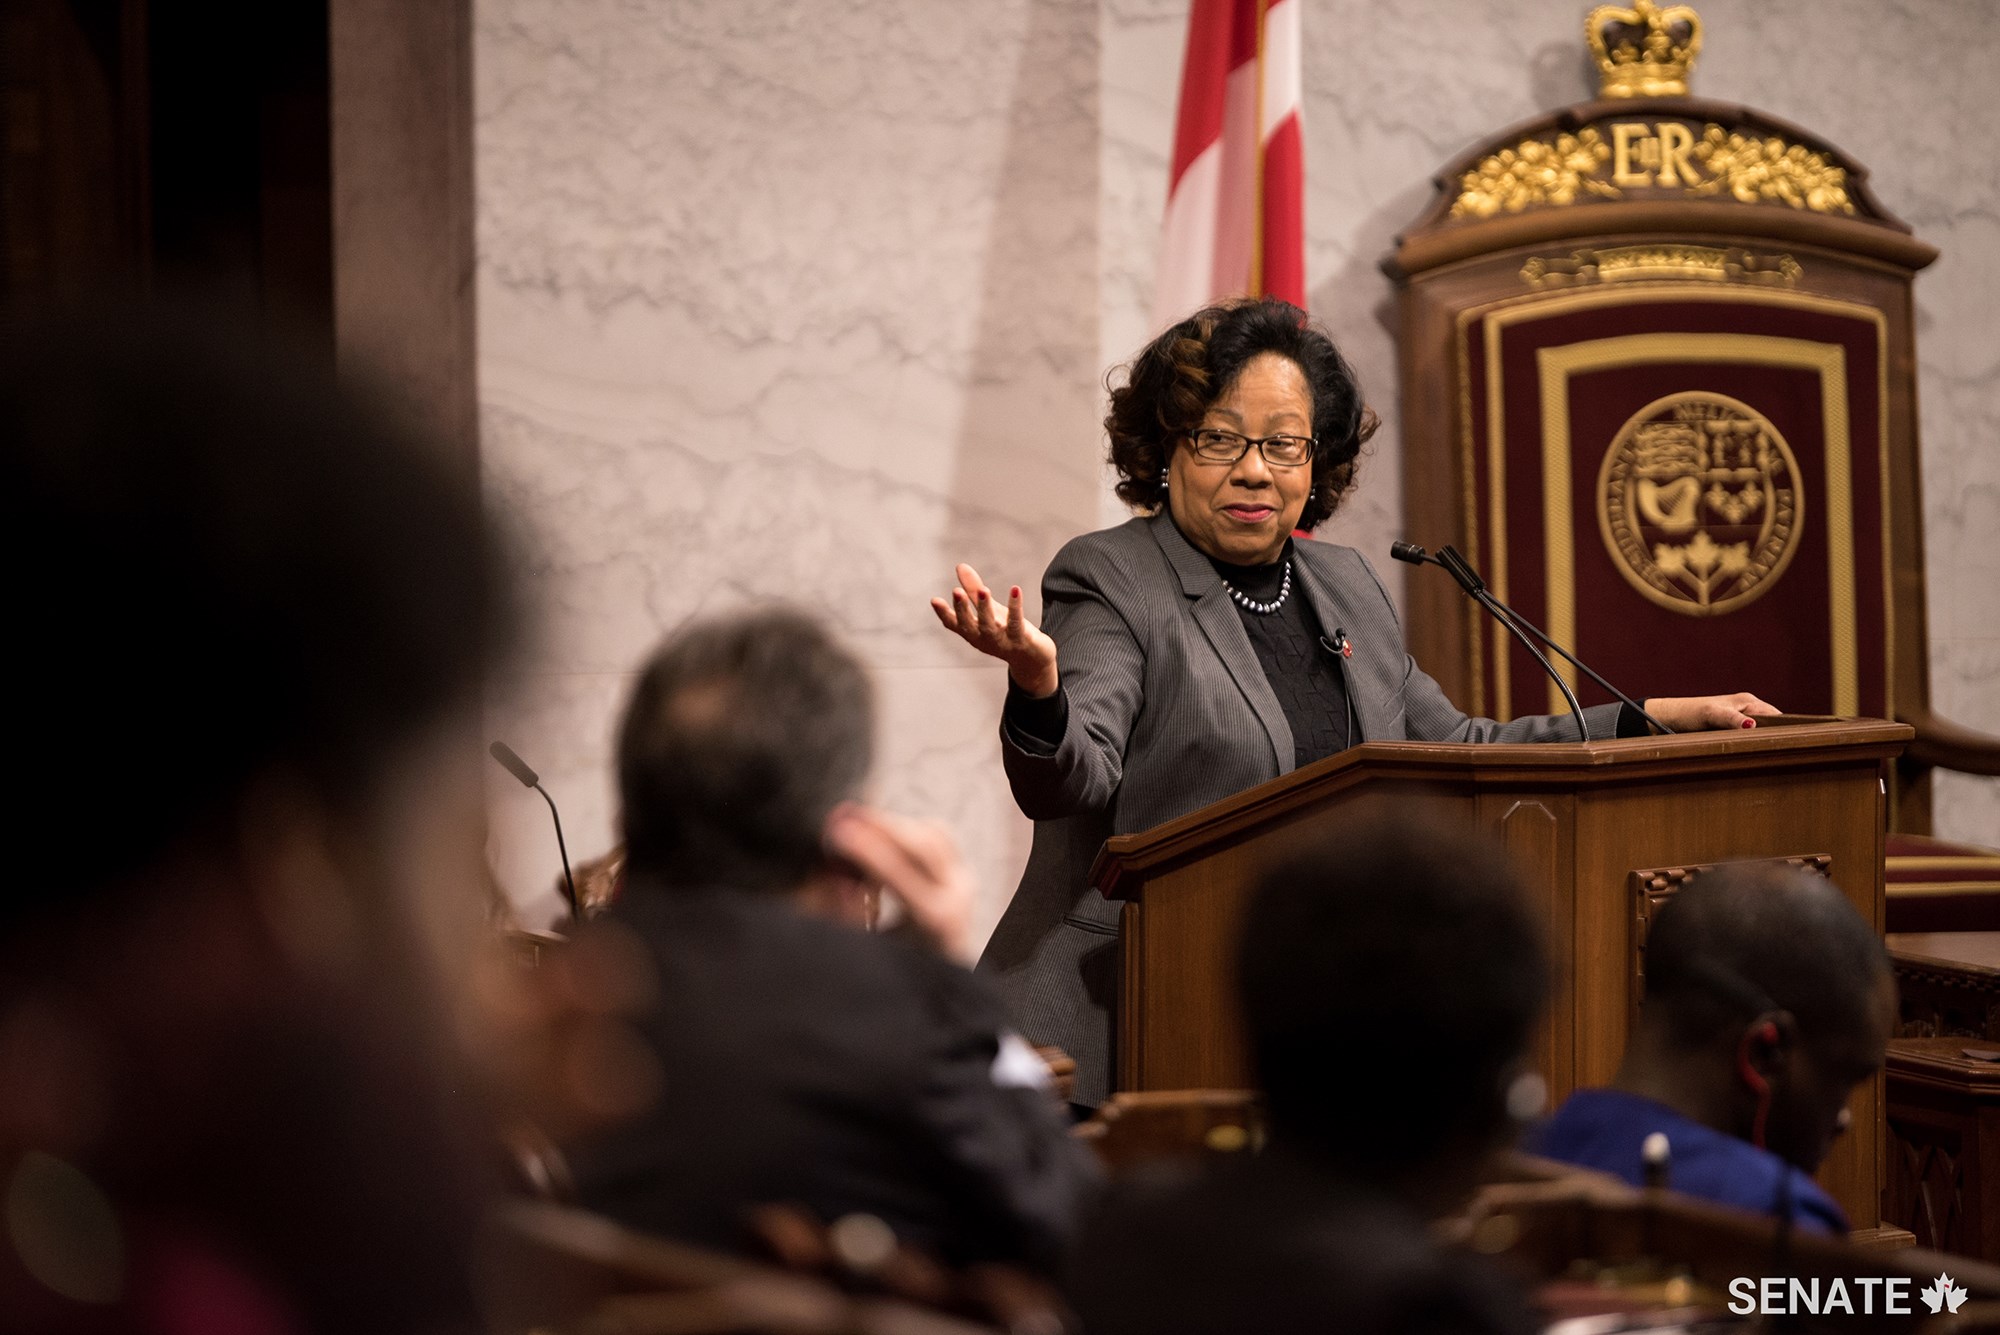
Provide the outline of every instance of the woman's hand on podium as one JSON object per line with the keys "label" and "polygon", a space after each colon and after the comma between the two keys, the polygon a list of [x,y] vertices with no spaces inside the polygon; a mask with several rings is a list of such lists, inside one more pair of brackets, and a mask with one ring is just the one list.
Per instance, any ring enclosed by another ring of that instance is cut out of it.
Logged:
{"label": "woman's hand on podium", "polygon": [[1646,712],[1678,732],[1756,727],[1756,718],[1779,715],[1782,711],[1751,693],[1740,692],[1734,694],[1697,697],[1650,698],[1644,702]]}
{"label": "woman's hand on podium", "polygon": [[931,598],[931,605],[942,624],[981,652],[1006,663],[1012,681],[1032,698],[1048,698],[1059,688],[1056,643],[1024,615],[1022,589],[1014,585],[1003,608],[972,567],[961,563],[954,568],[959,583],[949,599]]}

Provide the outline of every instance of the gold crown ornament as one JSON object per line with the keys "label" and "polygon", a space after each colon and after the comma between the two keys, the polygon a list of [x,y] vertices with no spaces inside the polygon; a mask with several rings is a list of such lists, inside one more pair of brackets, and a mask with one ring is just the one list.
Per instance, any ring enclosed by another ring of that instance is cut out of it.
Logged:
{"label": "gold crown ornament", "polygon": [[1600,96],[1608,99],[1688,94],[1688,79],[1701,46],[1702,22],[1690,6],[1678,4],[1663,8],[1651,0],[1635,0],[1631,8],[1603,4],[1590,11],[1585,20],[1585,38],[1601,74]]}

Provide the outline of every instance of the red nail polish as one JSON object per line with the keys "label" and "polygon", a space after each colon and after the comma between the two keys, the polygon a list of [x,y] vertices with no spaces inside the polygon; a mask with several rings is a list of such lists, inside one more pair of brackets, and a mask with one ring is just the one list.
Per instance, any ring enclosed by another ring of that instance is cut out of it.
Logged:
{"label": "red nail polish", "polygon": [[1743,722],[1741,726],[1746,729],[1756,727],[1755,720],[1747,717]]}

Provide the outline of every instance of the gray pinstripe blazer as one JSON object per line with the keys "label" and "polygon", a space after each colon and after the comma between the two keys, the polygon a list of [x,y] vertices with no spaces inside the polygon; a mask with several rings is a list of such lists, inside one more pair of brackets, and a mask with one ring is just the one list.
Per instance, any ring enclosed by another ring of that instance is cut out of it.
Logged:
{"label": "gray pinstripe blazer", "polygon": [[[1119,907],[1087,885],[1088,868],[1106,837],[1144,830],[1292,770],[1294,738],[1233,604],[1213,567],[1162,514],[1075,538],[1056,555],[1042,582],[1043,627],[1056,641],[1069,718],[1054,754],[1039,754],[1001,727],[1002,761],[1019,808],[1036,823],[1025,873],[979,964],[996,978],[1027,1035],[1037,1042],[1058,1044],[1077,1060],[1076,1100],[1095,1105],[1109,1094],[1114,1000],[1117,991]],[[1576,740],[1570,715],[1524,718],[1503,724],[1462,714],[1407,654],[1395,610],[1369,563],[1352,548],[1317,542],[1295,543],[1295,581],[1329,635],[1343,629],[1354,649],[1345,672],[1362,739],[1477,742]],[[1616,735],[1618,705],[1585,711],[1592,737]]]}

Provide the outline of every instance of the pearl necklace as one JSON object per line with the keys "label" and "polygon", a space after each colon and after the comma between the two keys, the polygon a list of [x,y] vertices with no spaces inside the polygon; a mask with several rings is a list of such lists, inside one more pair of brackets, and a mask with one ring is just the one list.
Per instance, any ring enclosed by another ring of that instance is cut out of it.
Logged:
{"label": "pearl necklace", "polygon": [[1292,566],[1288,558],[1284,565],[1281,587],[1276,598],[1268,602],[1259,602],[1248,597],[1226,579],[1222,581],[1227,592],[1238,605],[1246,610],[1259,615],[1270,615],[1280,610],[1287,600],[1290,594]]}

